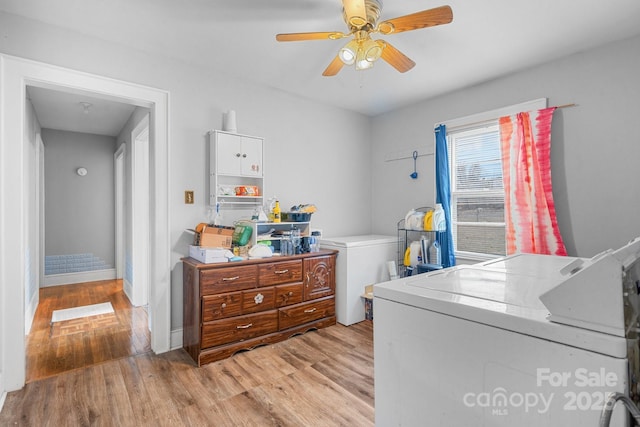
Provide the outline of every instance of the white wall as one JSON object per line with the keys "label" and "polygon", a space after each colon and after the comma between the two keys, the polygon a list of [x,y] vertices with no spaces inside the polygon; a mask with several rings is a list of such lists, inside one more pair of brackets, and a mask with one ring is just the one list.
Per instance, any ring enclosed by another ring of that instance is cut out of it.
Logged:
{"label": "white wall", "polygon": [[434,204],[433,157],[419,159],[419,180],[413,181],[408,177],[413,161],[383,162],[384,154],[396,150],[417,149],[434,150],[433,126],[439,122],[544,97],[549,98],[549,106],[576,103],[576,107],[557,110],[554,116],[552,140],[552,175],[559,226],[570,255],[592,256],[606,249],[618,247],[640,234],[638,215],[640,211],[640,137],[635,124],[640,116],[640,54],[640,36],[577,54],[502,78],[452,93],[374,118],[372,127],[373,143],[373,231],[380,233],[393,233],[396,221],[412,207]]}
{"label": "white wall", "polygon": [[[284,207],[300,203],[316,203],[318,211],[313,217],[313,226],[323,229],[326,235],[368,233],[371,228],[370,119],[360,114],[322,105],[230,76],[176,62],[170,59],[152,55],[11,15],[0,13],[0,26],[3,30],[0,46],[1,52],[167,90],[170,94],[170,187],[172,258],[172,329],[180,328],[182,323],[182,266],[179,259],[187,254],[187,247],[193,237],[185,231],[206,219],[207,185],[207,130],[221,127],[223,111],[237,110],[238,132],[265,137],[265,167],[267,195],[278,195]],[[184,205],[184,190],[195,190],[195,205]]]}
{"label": "white wall", "polygon": [[[113,155],[116,141],[115,137],[49,129],[44,128],[41,133],[45,145],[45,255],[69,255],[89,253],[106,262],[111,269],[115,265],[114,254],[115,250],[114,205],[114,178]],[[75,171],[80,167],[85,167],[88,171],[87,176],[79,176]]]}

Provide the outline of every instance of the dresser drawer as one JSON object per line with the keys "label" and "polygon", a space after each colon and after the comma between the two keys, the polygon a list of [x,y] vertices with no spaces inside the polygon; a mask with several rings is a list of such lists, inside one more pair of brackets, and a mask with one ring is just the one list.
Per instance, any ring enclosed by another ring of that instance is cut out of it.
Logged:
{"label": "dresser drawer", "polygon": [[285,261],[266,264],[259,266],[260,286],[266,286],[287,283],[298,282],[302,280],[302,260],[293,260],[289,261]]}
{"label": "dresser drawer", "polygon": [[279,309],[279,330],[282,330],[323,318],[335,315],[335,304],[333,296],[326,298],[317,300]]}
{"label": "dresser drawer", "polygon": [[233,342],[245,340],[277,331],[278,327],[278,314],[277,310],[270,311],[219,320],[203,324],[202,333],[201,348],[206,348]]}
{"label": "dresser drawer", "polygon": [[258,280],[258,268],[255,266],[243,266],[206,270],[200,271],[201,296],[228,291],[247,289],[257,286]]}
{"label": "dresser drawer", "polygon": [[234,292],[225,294],[211,295],[202,297],[202,321],[207,322],[223,318],[240,315],[241,314],[243,297],[242,292]]}
{"label": "dresser drawer", "polygon": [[242,313],[245,314],[269,310],[275,308],[275,289],[271,287],[269,288],[261,288],[244,291],[242,293]]}
{"label": "dresser drawer", "polygon": [[294,304],[302,302],[303,298],[303,283],[297,283],[295,284],[280,285],[275,287],[275,307],[281,307]]}

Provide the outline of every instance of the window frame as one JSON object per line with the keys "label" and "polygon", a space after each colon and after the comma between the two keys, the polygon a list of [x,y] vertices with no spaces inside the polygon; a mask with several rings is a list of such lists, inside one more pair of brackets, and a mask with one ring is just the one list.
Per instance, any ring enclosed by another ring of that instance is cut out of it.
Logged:
{"label": "window frame", "polygon": [[[434,127],[435,130],[441,124],[445,125],[447,133],[447,149],[450,154],[450,139],[449,134],[455,132],[459,132],[485,126],[491,122],[497,123],[500,117],[512,115],[525,111],[533,111],[547,108],[548,102],[547,98],[536,99],[479,113],[439,122]],[[456,258],[473,261],[484,261],[502,257],[501,255],[485,254],[472,252],[458,251],[457,247],[454,245],[455,254]],[[450,181],[452,196],[454,186],[452,170],[452,159],[449,157],[450,175]]]}

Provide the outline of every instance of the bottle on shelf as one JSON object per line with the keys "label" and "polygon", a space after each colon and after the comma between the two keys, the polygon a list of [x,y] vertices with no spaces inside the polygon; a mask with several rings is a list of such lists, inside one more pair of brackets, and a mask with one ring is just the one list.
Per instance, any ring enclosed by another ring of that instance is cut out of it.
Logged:
{"label": "bottle on shelf", "polygon": [[320,248],[320,243],[319,241],[321,236],[319,231],[314,231],[312,232],[309,240],[310,252],[319,252]]}
{"label": "bottle on shelf", "polygon": [[217,226],[221,225],[222,221],[222,214],[220,211],[220,202],[216,203],[215,211],[215,215],[213,220],[212,223]]}
{"label": "bottle on shelf", "polygon": [[278,200],[276,200],[275,203],[273,210],[273,222],[276,223],[280,223],[281,221],[281,212],[280,205]]}
{"label": "bottle on shelf", "polygon": [[443,208],[441,204],[437,204],[433,213],[433,217],[432,230],[437,231],[445,231],[446,229],[445,214]]}
{"label": "bottle on shelf", "polygon": [[441,249],[438,240],[434,240],[429,249],[429,260],[431,264],[441,265]]}
{"label": "bottle on shelf", "polygon": [[274,222],[274,217],[273,213],[275,205],[275,202],[277,198],[276,196],[269,198],[267,204],[265,204],[264,208],[267,213],[269,222]]}

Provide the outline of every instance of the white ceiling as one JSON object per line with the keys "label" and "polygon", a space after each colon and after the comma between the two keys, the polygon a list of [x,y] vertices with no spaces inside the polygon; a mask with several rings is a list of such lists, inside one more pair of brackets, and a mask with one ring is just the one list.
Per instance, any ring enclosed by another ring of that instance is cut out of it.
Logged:
{"label": "white ceiling", "polygon": [[0,0],[0,10],[63,27],[92,36],[245,78],[307,98],[373,116],[431,97],[485,81],[567,55],[640,33],[640,0],[543,0],[527,1],[505,0],[384,0],[381,19],[388,19],[447,4],[452,7],[454,18],[451,24],[390,35],[383,37],[416,62],[416,67],[403,75],[380,60],[373,69],[356,72],[352,67],[344,67],[336,77],[322,77],[322,72],[347,40],[327,40],[281,43],[275,41],[275,34],[283,32],[345,31],[340,0],[27,0]]}
{"label": "white ceiling", "polygon": [[117,137],[136,106],[80,94],[60,92],[55,90],[29,86],[27,90],[27,95],[34,107],[35,113],[42,128],[45,128]]}

